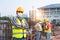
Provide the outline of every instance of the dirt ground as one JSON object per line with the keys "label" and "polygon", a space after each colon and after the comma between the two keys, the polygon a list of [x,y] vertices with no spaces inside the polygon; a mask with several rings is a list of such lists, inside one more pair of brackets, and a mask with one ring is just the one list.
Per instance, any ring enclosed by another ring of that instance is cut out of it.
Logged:
{"label": "dirt ground", "polygon": [[[51,35],[50,39],[53,40],[60,40],[60,26],[56,28],[54,32],[55,32],[55,36]],[[42,40],[46,40],[46,37],[42,37]]]}
{"label": "dirt ground", "polygon": [[50,40],[60,40],[60,28],[59,26],[55,32],[56,36],[55,36]]}

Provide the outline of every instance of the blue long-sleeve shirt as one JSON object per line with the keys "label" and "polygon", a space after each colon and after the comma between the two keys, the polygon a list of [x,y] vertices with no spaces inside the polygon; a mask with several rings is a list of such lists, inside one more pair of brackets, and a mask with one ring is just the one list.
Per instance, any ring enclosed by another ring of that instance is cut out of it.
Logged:
{"label": "blue long-sleeve shirt", "polygon": [[[16,27],[20,26],[21,28],[22,22],[19,26],[15,17],[12,17],[11,20],[13,25],[17,26]],[[26,26],[25,28],[29,28],[29,26],[27,22],[28,21],[25,22]]]}

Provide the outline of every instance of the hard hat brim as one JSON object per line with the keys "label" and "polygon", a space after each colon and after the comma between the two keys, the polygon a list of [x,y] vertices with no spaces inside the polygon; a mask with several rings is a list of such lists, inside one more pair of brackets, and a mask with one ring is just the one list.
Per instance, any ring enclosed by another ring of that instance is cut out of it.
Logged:
{"label": "hard hat brim", "polygon": [[18,13],[24,13],[21,11],[15,11]]}

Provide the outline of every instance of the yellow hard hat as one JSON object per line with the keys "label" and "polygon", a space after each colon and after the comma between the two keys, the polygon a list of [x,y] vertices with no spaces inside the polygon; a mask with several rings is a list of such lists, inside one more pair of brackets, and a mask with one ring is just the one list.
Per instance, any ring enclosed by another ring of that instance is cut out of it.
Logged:
{"label": "yellow hard hat", "polygon": [[22,12],[23,14],[23,10],[24,11],[22,7],[18,7],[16,11],[17,12]]}
{"label": "yellow hard hat", "polygon": [[49,22],[49,20],[50,19],[46,18],[45,22]]}
{"label": "yellow hard hat", "polygon": [[36,19],[39,21],[37,22],[42,22],[42,19],[40,18]]}

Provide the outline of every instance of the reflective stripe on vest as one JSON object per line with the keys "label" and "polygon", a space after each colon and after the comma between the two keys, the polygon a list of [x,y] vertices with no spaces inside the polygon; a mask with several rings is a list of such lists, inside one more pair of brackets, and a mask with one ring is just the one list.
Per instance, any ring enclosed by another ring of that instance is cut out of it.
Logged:
{"label": "reflective stripe on vest", "polygon": [[[22,28],[17,29],[13,24],[12,27],[12,37],[17,38],[23,38],[23,35],[25,39],[26,37],[26,29],[20,29]],[[19,24],[21,24],[20,20],[17,18],[18,25]]]}
{"label": "reflective stripe on vest", "polygon": [[26,34],[26,32],[22,33],[23,32],[18,32],[16,33],[16,32],[12,34]]}
{"label": "reflective stripe on vest", "polygon": [[16,18],[18,26],[19,25],[21,25],[21,21],[17,18]]}
{"label": "reflective stripe on vest", "polygon": [[25,19],[23,19],[22,21],[23,25],[25,23]]}

